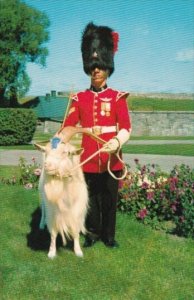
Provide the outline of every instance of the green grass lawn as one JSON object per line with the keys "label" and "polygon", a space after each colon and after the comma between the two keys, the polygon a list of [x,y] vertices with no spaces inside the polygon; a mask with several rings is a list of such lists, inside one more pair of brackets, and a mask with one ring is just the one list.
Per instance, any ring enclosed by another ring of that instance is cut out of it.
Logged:
{"label": "green grass lawn", "polygon": [[135,154],[145,154],[172,155],[190,156],[194,156],[194,144],[164,144],[162,145],[124,145],[123,148],[122,147],[124,153]]}
{"label": "green grass lawn", "polygon": [[[0,221],[1,232],[0,249],[0,299],[8,300],[35,300],[44,299],[97,300],[161,300],[193,300],[194,291],[193,278],[194,274],[193,263],[193,254],[194,246],[192,240],[166,234],[160,231],[154,231],[132,219],[129,215],[118,213],[117,224],[117,239],[120,244],[118,249],[108,249],[100,242],[90,249],[84,249],[84,258],[77,258],[70,248],[62,248],[58,239],[58,256],[53,260],[49,260],[47,256],[49,237],[47,231],[39,231],[38,224],[40,218],[38,192],[33,190],[26,190],[20,186],[10,186],[0,185],[1,200],[0,205],[1,216]],[[80,243],[83,244],[83,236]]]}
{"label": "green grass lawn", "polygon": [[186,140],[184,141],[194,140],[194,136],[133,136],[133,134],[130,138],[130,140],[168,140],[170,141],[175,140],[179,140],[183,141]]}
{"label": "green grass lawn", "polygon": [[128,104],[129,110],[136,111],[194,111],[194,103],[193,99],[166,99],[152,98],[136,96],[131,96],[129,97],[128,98]]}
{"label": "green grass lawn", "polygon": [[[168,155],[173,155],[190,156],[194,156],[194,144],[170,144],[156,145],[152,144],[154,145],[125,145],[122,147],[123,151],[123,153],[136,154],[149,154]],[[34,146],[33,145],[29,145],[25,146],[26,145],[22,145],[20,146],[14,146],[0,147],[0,150],[14,150],[12,149],[19,150],[36,150]]]}

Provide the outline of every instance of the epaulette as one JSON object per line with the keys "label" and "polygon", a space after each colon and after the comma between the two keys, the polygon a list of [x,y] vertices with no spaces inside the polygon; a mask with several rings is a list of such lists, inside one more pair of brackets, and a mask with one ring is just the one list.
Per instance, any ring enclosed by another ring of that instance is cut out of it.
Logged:
{"label": "epaulette", "polygon": [[129,95],[129,93],[128,92],[124,92],[118,91],[117,98],[116,96],[116,101],[117,101],[125,96],[126,99]]}
{"label": "epaulette", "polygon": [[72,101],[75,100],[73,101],[78,101],[78,94],[76,93],[72,94],[71,93],[70,97]]}

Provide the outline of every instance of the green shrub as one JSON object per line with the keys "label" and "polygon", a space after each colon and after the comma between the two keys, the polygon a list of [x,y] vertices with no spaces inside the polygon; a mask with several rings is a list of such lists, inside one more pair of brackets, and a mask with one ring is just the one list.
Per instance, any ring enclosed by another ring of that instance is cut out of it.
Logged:
{"label": "green shrub", "polygon": [[124,212],[128,212],[135,216],[137,219],[145,224],[148,224],[157,229],[161,228],[166,229],[164,225],[167,220],[173,223],[173,233],[187,237],[194,237],[194,170],[192,170],[187,166],[183,165],[174,167],[170,174],[163,173],[157,166],[153,165],[152,166],[148,165],[141,166],[137,160],[136,162],[137,170],[134,172],[131,171],[129,166],[127,178],[120,183],[118,209]]}
{"label": "green shrub", "polygon": [[170,175],[168,186],[164,186],[169,193],[169,197],[171,201],[170,205],[172,210],[172,219],[176,226],[175,229],[175,233],[182,236],[194,238],[194,170],[191,170],[190,167],[184,165],[176,166],[172,171]]}
{"label": "green shrub", "polygon": [[37,118],[33,110],[27,109],[18,109],[10,108],[12,109],[7,108],[5,108],[0,109],[0,145],[17,145],[26,144],[30,142],[31,141],[36,128],[36,122]]}
{"label": "green shrub", "polygon": [[120,211],[132,213],[137,219],[141,221],[145,224],[150,224],[154,228],[159,228],[162,226],[160,222],[168,219],[168,213],[169,205],[165,198],[164,198],[162,194],[164,185],[167,179],[167,175],[163,173],[157,165],[147,165],[141,166],[136,159],[136,164],[137,170],[134,172],[130,171],[130,167],[128,165],[128,173],[125,179],[121,182],[119,192],[119,200],[118,207]]}

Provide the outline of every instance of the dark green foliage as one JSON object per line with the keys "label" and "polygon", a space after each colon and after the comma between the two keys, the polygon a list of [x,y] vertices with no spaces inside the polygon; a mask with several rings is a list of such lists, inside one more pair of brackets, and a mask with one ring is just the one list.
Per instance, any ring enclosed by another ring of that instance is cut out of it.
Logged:
{"label": "dark green foliage", "polygon": [[30,142],[31,141],[36,128],[36,122],[37,118],[33,110],[27,109],[10,109],[6,108],[4,109],[0,109],[0,145],[17,145],[26,144]]}
{"label": "dark green foliage", "polygon": [[29,6],[20,0],[1,0],[0,3],[0,75],[1,73],[0,82],[0,106],[3,107],[8,106],[12,107],[16,106],[18,96],[24,95],[28,89],[30,84],[30,79],[26,71],[26,64],[29,62],[37,63],[44,66],[48,51],[44,44],[44,43],[48,41],[48,33],[47,29],[49,25],[49,20],[45,14]]}
{"label": "dark green foliage", "polygon": [[176,166],[172,171],[170,175],[171,180],[169,186],[169,199],[171,200],[172,218],[176,226],[175,230],[177,234],[182,235],[180,236],[190,237],[194,238],[194,170],[189,169],[189,166],[182,165],[180,166]]}

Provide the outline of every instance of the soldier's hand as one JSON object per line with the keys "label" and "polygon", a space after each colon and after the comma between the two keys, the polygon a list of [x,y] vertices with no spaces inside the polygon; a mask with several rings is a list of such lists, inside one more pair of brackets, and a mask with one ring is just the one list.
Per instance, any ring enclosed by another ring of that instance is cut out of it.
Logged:
{"label": "soldier's hand", "polygon": [[106,143],[104,144],[102,149],[104,149],[101,151],[108,153],[114,153],[118,151],[120,147],[120,144],[117,138],[113,138],[111,139]]}

